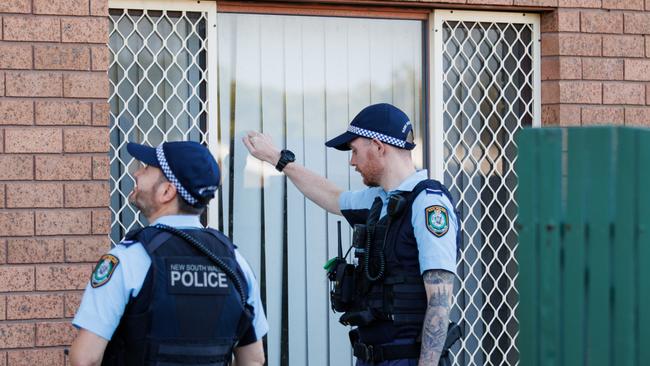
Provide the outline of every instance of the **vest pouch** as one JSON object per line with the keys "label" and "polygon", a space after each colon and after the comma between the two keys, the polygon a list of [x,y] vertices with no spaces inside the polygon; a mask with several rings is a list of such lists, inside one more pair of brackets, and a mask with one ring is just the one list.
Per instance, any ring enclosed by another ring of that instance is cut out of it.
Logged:
{"label": "vest pouch", "polygon": [[344,325],[359,326],[365,326],[370,324],[378,320],[385,320],[384,317],[380,316],[372,309],[367,309],[359,311],[350,311],[345,313],[340,317],[339,322]]}
{"label": "vest pouch", "polygon": [[330,297],[333,311],[344,312],[349,310],[353,303],[355,289],[354,270],[354,266],[341,259],[328,274],[331,282],[331,286]]}
{"label": "vest pouch", "polygon": [[353,229],[353,233],[352,244],[354,248],[354,256],[357,258],[361,258],[365,255],[365,251],[367,234],[367,226],[362,224],[355,224]]}
{"label": "vest pouch", "polygon": [[150,359],[146,365],[159,366],[180,366],[195,365],[218,366],[228,365],[232,356],[232,347],[233,339],[225,338],[216,342],[204,343],[181,341],[171,341],[167,340],[159,342],[151,341],[150,346]]}

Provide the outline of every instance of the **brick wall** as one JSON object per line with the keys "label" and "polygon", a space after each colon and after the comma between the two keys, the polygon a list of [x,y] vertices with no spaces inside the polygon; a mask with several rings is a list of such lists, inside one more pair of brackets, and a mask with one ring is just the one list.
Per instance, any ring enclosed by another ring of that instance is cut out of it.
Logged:
{"label": "brick wall", "polygon": [[650,0],[559,0],[559,9],[542,17],[542,123],[549,125],[593,125],[606,124],[650,126]]}
{"label": "brick wall", "polygon": [[108,232],[110,223],[108,169],[108,81],[106,73],[109,55],[106,43],[108,39],[107,0],[2,0],[0,4],[0,323],[0,365],[64,365],[63,346],[70,343],[75,333],[70,323],[94,262],[109,248]]}

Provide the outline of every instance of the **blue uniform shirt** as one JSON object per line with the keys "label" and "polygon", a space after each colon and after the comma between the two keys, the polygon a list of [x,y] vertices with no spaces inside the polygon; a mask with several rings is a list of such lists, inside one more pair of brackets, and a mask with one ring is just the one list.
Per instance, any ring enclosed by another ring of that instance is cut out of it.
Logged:
{"label": "blue uniform shirt", "polygon": [[[108,252],[118,258],[119,262],[109,281],[100,287],[94,288],[89,284],[87,285],[79,308],[72,323],[75,327],[85,329],[105,339],[110,340],[119,323],[126,306],[130,299],[137,296],[140,291],[152,261],[141,243],[135,243],[128,246],[118,244]],[[261,339],[268,331],[268,325],[262,305],[258,284],[249,265],[237,250],[235,250],[236,259],[246,278],[248,289],[248,297],[247,301],[254,309],[254,317],[253,324],[256,340]],[[179,215],[161,217],[153,224],[163,224],[181,229],[202,228],[200,221],[198,216]]]}
{"label": "blue uniform shirt", "polygon": [[[418,248],[419,256],[420,272],[423,273],[427,270],[440,269],[456,274],[456,244],[457,220],[454,209],[450,201],[444,194],[426,189],[418,194],[413,203],[411,220]],[[381,187],[370,187],[362,190],[343,192],[339,199],[340,210],[369,209],[378,195],[382,200],[383,205],[380,217],[386,216],[387,212],[388,196],[398,192],[411,192],[420,181],[428,179],[427,170],[420,170],[410,176],[399,185],[395,190],[387,192]],[[427,215],[426,208],[437,205],[445,207],[450,216],[448,232],[439,237],[433,234],[427,227],[426,219]]]}

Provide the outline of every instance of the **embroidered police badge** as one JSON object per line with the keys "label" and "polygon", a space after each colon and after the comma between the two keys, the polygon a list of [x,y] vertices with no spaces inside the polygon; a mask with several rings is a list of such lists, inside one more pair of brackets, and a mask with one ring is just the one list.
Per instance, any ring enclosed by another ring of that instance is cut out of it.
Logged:
{"label": "embroidered police badge", "polygon": [[425,210],[426,216],[426,225],[428,230],[437,237],[442,237],[448,232],[449,228],[449,216],[446,208],[442,206],[438,205],[428,206]]}
{"label": "embroidered police badge", "polygon": [[91,286],[94,288],[100,287],[109,281],[115,269],[119,263],[119,259],[111,254],[106,254],[101,257],[91,275]]}

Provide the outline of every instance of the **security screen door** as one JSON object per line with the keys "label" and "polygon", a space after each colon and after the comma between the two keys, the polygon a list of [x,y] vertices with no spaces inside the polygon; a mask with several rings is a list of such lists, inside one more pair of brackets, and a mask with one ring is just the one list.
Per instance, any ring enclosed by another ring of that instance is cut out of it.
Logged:
{"label": "security screen door", "polygon": [[517,207],[515,199],[518,181],[514,168],[517,159],[516,132],[526,126],[540,126],[539,16],[535,14],[450,11],[436,11],[432,17],[432,62],[431,83],[432,91],[431,158],[435,177],[442,180],[452,193],[463,218],[463,247],[458,268],[457,294],[452,319],[462,319],[465,335],[460,345],[453,348],[455,363],[461,365],[516,365],[519,361],[519,353],[515,343],[519,329],[516,314],[518,295],[515,283],[518,271],[518,264],[514,255],[518,242],[516,229]]}

